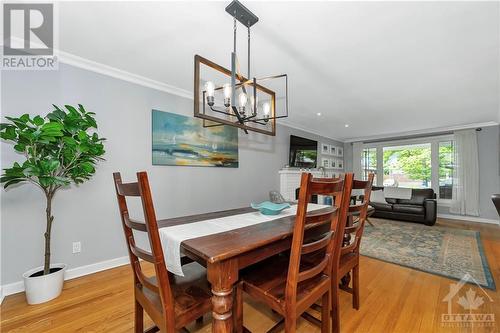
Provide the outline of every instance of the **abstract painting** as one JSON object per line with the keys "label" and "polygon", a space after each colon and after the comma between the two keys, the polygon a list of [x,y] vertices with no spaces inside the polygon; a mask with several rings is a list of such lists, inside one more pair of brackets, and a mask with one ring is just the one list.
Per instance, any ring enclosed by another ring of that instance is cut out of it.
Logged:
{"label": "abstract painting", "polygon": [[200,166],[223,167],[227,167],[238,168],[238,128],[229,126],[203,127],[203,120],[178,114],[156,110],[152,110],[152,165]]}

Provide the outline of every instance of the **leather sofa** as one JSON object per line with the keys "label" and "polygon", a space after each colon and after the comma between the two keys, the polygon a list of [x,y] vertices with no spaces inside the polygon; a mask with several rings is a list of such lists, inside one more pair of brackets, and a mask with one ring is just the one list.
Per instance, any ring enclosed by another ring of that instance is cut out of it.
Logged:
{"label": "leather sofa", "polygon": [[[437,216],[437,208],[436,195],[433,189],[412,189],[412,195],[410,199],[403,199],[385,198],[385,202],[375,202],[371,201],[370,204],[375,210],[373,217],[385,218],[390,219],[417,222],[425,224],[430,226],[435,224]],[[372,191],[383,190],[383,187],[373,187]]]}

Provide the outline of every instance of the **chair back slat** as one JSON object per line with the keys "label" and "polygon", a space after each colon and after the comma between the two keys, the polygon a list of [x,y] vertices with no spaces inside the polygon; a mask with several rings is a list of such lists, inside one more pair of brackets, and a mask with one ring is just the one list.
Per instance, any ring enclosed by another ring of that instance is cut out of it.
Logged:
{"label": "chair back slat", "polygon": [[116,186],[118,194],[124,196],[136,196],[136,197],[140,196],[140,192],[138,183],[123,183]]}
{"label": "chair back slat", "polygon": [[333,235],[333,231],[329,231],[321,238],[312,242],[307,243],[302,245],[302,249],[301,253],[302,255],[307,254],[318,251],[326,247],[331,239]]}
{"label": "chair back slat", "polygon": [[[292,241],[286,288],[285,293],[286,305],[292,308],[296,305],[297,288],[298,283],[315,277],[321,274],[331,275],[331,267],[334,253],[340,253],[340,249],[342,237],[337,236],[340,231],[343,236],[343,228],[339,231],[340,221],[346,218],[348,209],[353,177],[352,173],[346,174],[344,179],[314,179],[310,173],[303,173],[301,177],[301,184],[299,194],[299,199]],[[329,231],[324,234],[320,238],[308,243],[304,243],[305,226],[312,223],[319,224],[324,223],[328,223],[329,227]],[[329,209],[323,209],[310,212],[307,212],[308,203],[313,195],[325,195],[333,197],[334,206]],[[321,259],[313,264],[309,264],[306,269],[301,270],[302,255],[311,254],[312,252],[315,256],[318,253],[323,255]]]}
{"label": "chair back slat", "polygon": [[337,208],[333,207],[332,208],[328,208],[326,212],[315,212],[314,211],[306,215],[305,224],[311,224],[322,223],[331,221],[332,217],[336,214],[336,209]]}
{"label": "chair back slat", "polygon": [[140,222],[129,218],[128,215],[124,216],[125,224],[130,228],[134,230],[145,232],[147,232],[147,229],[145,223]]}
{"label": "chair back slat", "polygon": [[142,259],[146,261],[151,263],[155,263],[154,258],[152,254],[146,251],[135,246],[130,244],[129,247],[133,254]]}
{"label": "chair back slat", "polygon": [[298,282],[301,282],[314,277],[323,272],[327,266],[329,262],[329,260],[331,256],[330,254],[326,254],[324,258],[317,264],[312,268],[302,271],[299,272],[298,277]]}
{"label": "chair back slat", "polygon": [[[134,284],[140,288],[145,287],[159,295],[161,301],[164,314],[167,322],[175,322],[174,301],[159,234],[155,211],[148,179],[146,172],[137,172],[137,182],[129,183],[123,183],[119,172],[113,174],[118,204],[131,264],[134,274]],[[127,197],[140,197],[145,219],[145,223],[130,219],[127,203]],[[146,251],[136,246],[133,232],[132,230],[142,231],[147,233],[151,252]],[[157,285],[150,282],[143,273],[140,263],[139,258],[154,264]]]}

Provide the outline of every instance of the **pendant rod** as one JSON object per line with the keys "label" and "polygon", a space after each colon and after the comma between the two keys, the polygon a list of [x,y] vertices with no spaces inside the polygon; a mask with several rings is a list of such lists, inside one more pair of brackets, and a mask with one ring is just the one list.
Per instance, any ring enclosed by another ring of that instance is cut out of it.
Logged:
{"label": "pendant rod", "polygon": [[233,51],[231,55],[231,103],[230,101],[231,106],[235,106],[236,104],[236,43],[237,37],[236,39],[237,32],[236,13],[236,9],[234,12],[233,19]]}
{"label": "pendant rod", "polygon": [[247,53],[248,61],[248,72],[247,77],[250,81],[251,77],[250,66],[250,26],[248,26],[248,51],[247,49],[248,55]]}

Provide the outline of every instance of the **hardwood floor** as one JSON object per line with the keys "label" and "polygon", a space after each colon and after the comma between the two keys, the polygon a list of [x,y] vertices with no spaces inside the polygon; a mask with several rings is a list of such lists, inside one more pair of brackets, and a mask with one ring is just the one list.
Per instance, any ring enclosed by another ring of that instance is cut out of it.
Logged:
{"label": "hardwood floor", "polygon": [[[362,257],[360,273],[361,281],[361,309],[357,311],[351,308],[351,295],[344,292],[340,294],[341,322],[341,332],[500,332],[500,291],[485,290],[493,301],[491,302],[484,297],[484,304],[480,306],[480,312],[495,314],[496,324],[492,327],[441,327],[441,314],[447,313],[447,303],[441,301],[449,291],[449,286],[453,280],[365,257]],[[127,265],[65,282],[63,294],[55,300],[44,304],[33,306],[27,305],[23,294],[18,294],[6,297],[0,309],[1,320],[0,332],[133,332],[133,306],[131,268]],[[438,225],[476,230],[480,231],[485,253],[497,285],[500,286],[500,227],[492,225],[446,220],[439,220]],[[270,328],[279,318],[266,307],[246,299],[244,310],[244,324],[253,332],[263,332]],[[210,318],[206,315],[203,325],[192,324],[188,328],[190,332],[211,332]],[[298,332],[319,332],[318,328],[301,319],[298,324]],[[471,286],[471,290],[481,293],[478,287]],[[146,272],[152,273],[151,266],[147,266]]]}

